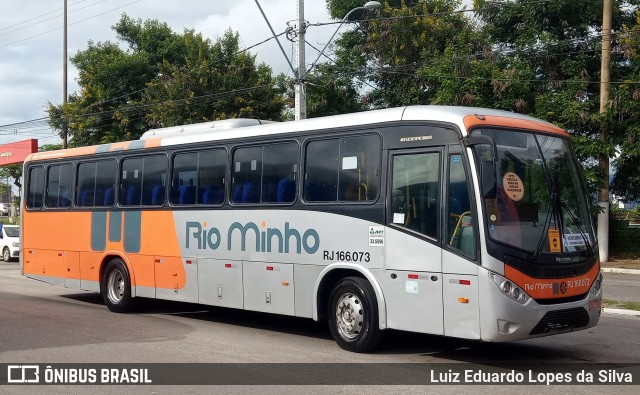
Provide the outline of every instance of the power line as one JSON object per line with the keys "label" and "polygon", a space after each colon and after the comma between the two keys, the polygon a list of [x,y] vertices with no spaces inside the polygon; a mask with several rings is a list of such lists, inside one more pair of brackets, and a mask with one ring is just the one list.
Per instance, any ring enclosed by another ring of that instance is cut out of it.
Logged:
{"label": "power line", "polygon": [[[0,28],[0,31],[4,30],[32,21],[53,13],[63,10],[63,8],[59,8],[54,10],[26,20],[24,20],[15,24]],[[80,1],[69,5],[69,7],[71,7],[88,0],[82,0]]]}
{"label": "power line", "polygon": [[[139,2],[143,0],[136,0],[131,2],[115,8],[109,10],[78,21],[68,24],[68,26],[75,25],[90,19],[92,19],[114,11],[131,5]],[[6,44],[0,46],[0,49],[13,45],[38,37],[57,31],[63,29],[63,27],[59,27],[36,35],[35,35],[19,40]]]}
{"label": "power line", "polygon": [[[49,117],[43,117],[35,119],[8,124],[0,125],[0,131],[10,129],[26,129],[32,127],[31,123],[42,123],[48,125]],[[142,92],[143,92],[153,87],[160,85],[160,83],[152,84],[144,88],[136,90],[120,96],[92,104],[84,108],[89,108],[104,104]],[[212,66],[224,61],[234,56],[246,52],[275,38],[273,36],[252,45],[244,48],[227,57],[218,60],[205,66]],[[200,69],[200,67],[189,70],[181,75],[183,75],[191,73]],[[277,37],[281,36],[287,32],[285,31],[277,35]],[[115,110],[110,112],[112,113],[119,110]],[[101,114],[100,112],[95,114]]]}
{"label": "power line", "polygon": [[[52,20],[60,18],[62,15],[56,15],[56,16],[42,20],[38,22],[28,25],[3,33],[0,34],[0,37],[31,27],[35,26],[42,23]],[[105,0],[100,0],[95,3],[68,12],[71,13],[76,12],[89,7],[93,6],[102,2],[107,1]],[[82,0],[85,1],[87,0]]]}

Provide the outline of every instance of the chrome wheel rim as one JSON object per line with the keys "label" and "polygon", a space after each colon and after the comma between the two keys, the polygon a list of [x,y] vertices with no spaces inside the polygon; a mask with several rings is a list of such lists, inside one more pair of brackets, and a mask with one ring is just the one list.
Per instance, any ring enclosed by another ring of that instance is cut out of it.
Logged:
{"label": "chrome wheel rim", "polygon": [[107,284],[108,292],[108,298],[113,304],[117,304],[123,299],[124,295],[125,283],[123,273],[119,269],[115,269],[110,272]]}
{"label": "chrome wheel rim", "polygon": [[10,254],[8,249],[5,249],[3,252],[3,258],[5,261],[9,261],[10,257]]}
{"label": "chrome wheel rim", "polygon": [[352,293],[348,293],[341,295],[336,306],[336,319],[338,332],[343,338],[351,340],[355,339],[361,332],[364,320],[363,309],[362,303],[358,297]]}

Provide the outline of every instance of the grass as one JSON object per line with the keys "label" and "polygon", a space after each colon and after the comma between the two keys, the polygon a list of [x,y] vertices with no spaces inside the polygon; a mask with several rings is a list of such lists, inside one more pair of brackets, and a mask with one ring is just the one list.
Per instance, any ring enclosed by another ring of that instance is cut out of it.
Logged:
{"label": "grass", "polygon": [[617,301],[604,299],[602,302],[603,307],[608,308],[622,309],[629,310],[640,311],[640,302],[622,301]]}

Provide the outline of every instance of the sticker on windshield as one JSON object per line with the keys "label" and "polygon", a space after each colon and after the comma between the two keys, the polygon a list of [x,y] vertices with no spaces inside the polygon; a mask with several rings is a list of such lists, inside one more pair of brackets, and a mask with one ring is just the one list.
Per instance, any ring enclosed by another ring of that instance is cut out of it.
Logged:
{"label": "sticker on windshield", "polygon": [[507,172],[503,177],[503,187],[507,195],[511,200],[516,201],[520,201],[524,196],[524,185],[520,177],[516,173],[512,172]]}
{"label": "sticker on windshield", "polygon": [[584,235],[578,234],[565,234],[564,237],[564,242],[567,247],[582,247],[586,245],[585,241],[585,237],[582,236]]}
{"label": "sticker on windshield", "polygon": [[548,236],[549,242],[550,252],[561,252],[562,247],[561,245],[561,241],[559,231],[560,230],[551,228],[548,231]]}

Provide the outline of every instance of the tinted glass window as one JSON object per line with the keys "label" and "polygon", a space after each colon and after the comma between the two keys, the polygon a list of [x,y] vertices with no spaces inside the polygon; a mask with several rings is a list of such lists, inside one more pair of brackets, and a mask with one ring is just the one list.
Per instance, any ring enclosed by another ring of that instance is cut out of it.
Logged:
{"label": "tinted glass window", "polygon": [[470,196],[465,168],[460,154],[449,155],[449,169],[448,208],[449,212],[447,216],[447,242],[449,246],[462,252],[471,257],[475,256],[475,244],[474,229],[470,201]]}
{"label": "tinted glass window", "polygon": [[436,239],[438,238],[438,226],[440,195],[440,154],[436,152],[415,154],[398,155],[393,158],[393,174],[390,221],[396,226],[400,226]]}
{"label": "tinted glass window", "polygon": [[119,200],[120,205],[137,205],[162,206],[165,201],[165,194],[167,167],[166,157],[162,155],[133,158],[122,160],[120,191]]}
{"label": "tinted glass window", "polygon": [[73,174],[73,165],[69,163],[65,164],[48,166],[46,194],[46,206],[52,208],[67,208],[71,206]]}
{"label": "tinted glass window", "polygon": [[378,181],[380,162],[380,149],[378,136],[370,135],[345,138],[341,139],[340,158],[339,193],[339,200],[344,201],[371,201],[376,199],[378,192],[379,181]]}
{"label": "tinted glass window", "polygon": [[222,204],[224,200],[224,186],[226,170],[226,150],[218,150],[206,151],[178,154],[174,156],[173,163],[172,189],[171,196],[171,203],[175,205],[196,204]]}
{"label": "tinted glass window", "polygon": [[198,178],[198,191],[197,200],[198,204],[214,204],[218,205],[224,203],[226,169],[227,163],[227,152],[224,150],[215,150],[211,151],[203,151],[199,153],[198,161],[199,165]]}
{"label": "tinted glass window", "polygon": [[304,196],[307,201],[316,202],[333,201],[358,202],[373,201],[378,197],[380,166],[380,142],[376,134],[310,142],[306,150],[305,185]]}
{"label": "tinted glass window", "polygon": [[76,205],[86,207],[112,207],[116,193],[114,189],[117,172],[117,163],[113,160],[103,160],[103,161],[80,163],[78,167],[76,190]]}
{"label": "tinted glass window", "polygon": [[305,200],[317,202],[328,201],[337,201],[337,195],[338,176],[339,162],[339,139],[313,141],[308,144],[306,150],[305,178],[304,195]]}
{"label": "tinted glass window", "polygon": [[290,203],[295,200],[296,192],[296,185],[298,158],[298,145],[294,143],[266,145],[263,152],[263,171],[262,202],[283,203]]}
{"label": "tinted glass window", "polygon": [[36,167],[31,167],[29,170],[29,181],[27,189],[27,208],[42,208],[43,199],[44,173],[44,168],[40,166]]}
{"label": "tinted glass window", "polygon": [[256,203],[260,201],[261,191],[262,159],[262,147],[238,148],[234,153],[233,159],[232,182],[232,191],[231,200],[236,203]]}

